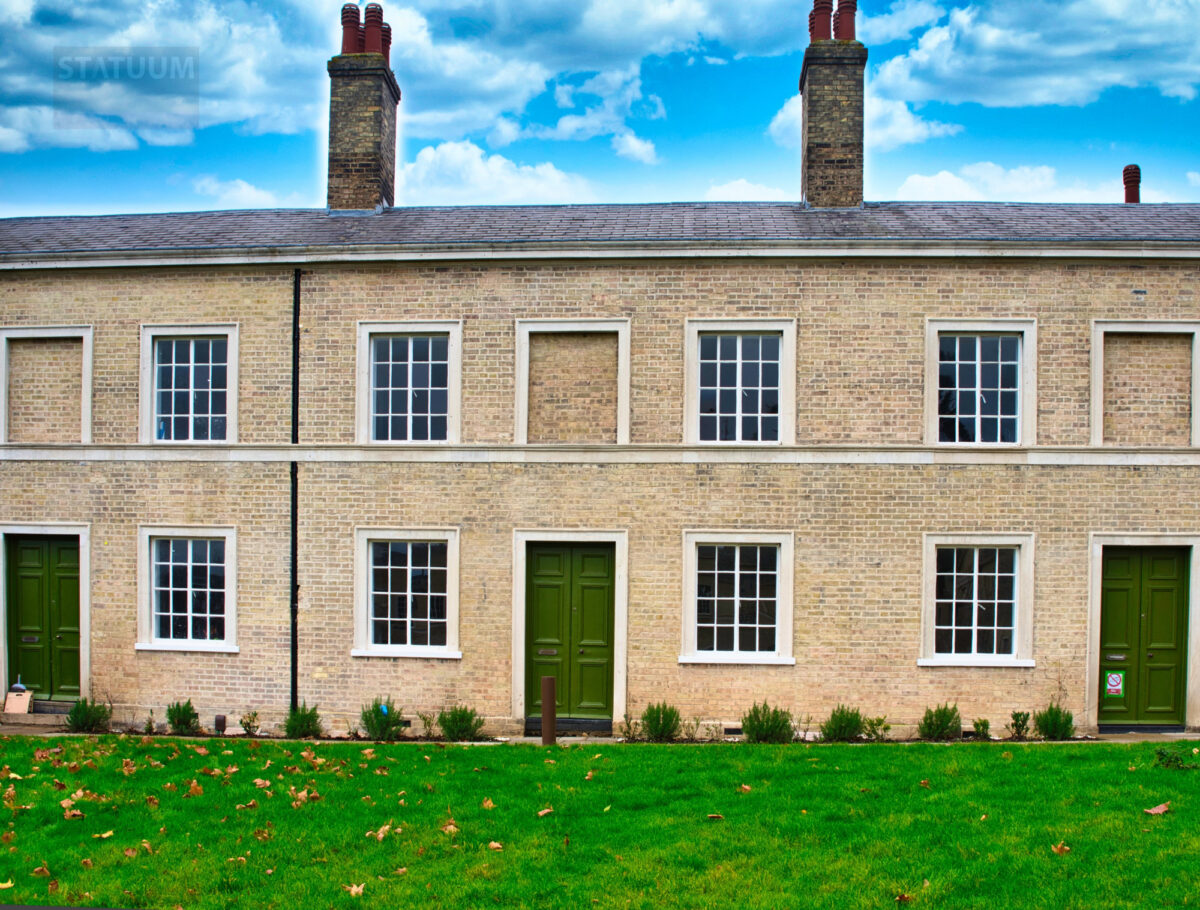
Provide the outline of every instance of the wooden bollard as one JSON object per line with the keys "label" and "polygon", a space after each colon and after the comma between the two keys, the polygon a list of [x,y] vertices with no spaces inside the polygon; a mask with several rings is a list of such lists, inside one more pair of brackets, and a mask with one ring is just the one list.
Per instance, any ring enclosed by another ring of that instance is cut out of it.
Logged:
{"label": "wooden bollard", "polygon": [[552,676],[542,676],[541,681],[541,699],[542,711],[541,728],[543,745],[554,745],[556,741],[556,678]]}

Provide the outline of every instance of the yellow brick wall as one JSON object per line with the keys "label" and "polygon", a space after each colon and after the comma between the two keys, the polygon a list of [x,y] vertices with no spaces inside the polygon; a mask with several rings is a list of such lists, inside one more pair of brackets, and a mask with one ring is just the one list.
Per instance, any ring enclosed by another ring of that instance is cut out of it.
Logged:
{"label": "yellow brick wall", "polygon": [[140,325],[240,324],[239,443],[288,443],[290,439],[292,269],[265,268],[143,269],[76,271],[41,271],[0,276],[0,326],[93,325],[93,442],[97,444],[132,444],[138,442]]}
{"label": "yellow brick wall", "polygon": [[1153,446],[1186,446],[1190,444],[1191,432],[1192,336],[1186,335],[1146,333],[1142,334],[1106,334],[1104,345],[1104,443],[1110,445]]}
{"label": "yellow brick wall", "polygon": [[385,321],[459,319],[463,321],[463,443],[512,444],[515,385],[515,319],[630,318],[631,326],[632,400],[631,440],[635,443],[672,444],[683,440],[684,330],[686,318],[796,318],[797,440],[800,444],[923,444],[924,437],[923,395],[925,318],[1037,318],[1039,347],[1039,444],[1088,445],[1089,429],[1091,319],[1193,319],[1200,269],[1196,264],[1139,264],[1019,260],[986,264],[970,261],[757,261],[558,263],[427,266],[394,264],[326,267],[305,274],[304,323],[305,369],[300,382],[306,409],[300,439],[307,443],[350,443],[354,438],[355,323],[360,320]]}
{"label": "yellow brick wall", "polygon": [[534,333],[530,335],[528,439],[529,443],[615,443],[617,431],[617,380],[618,364],[617,335],[613,333]]}
{"label": "yellow brick wall", "polygon": [[12,339],[9,343],[8,408],[7,439],[13,443],[80,443],[83,386],[82,379],[82,341],[78,339],[51,338],[47,339]]}
{"label": "yellow brick wall", "polygon": [[[0,480],[1,523],[64,522],[91,526],[91,685],[93,696],[114,701],[118,723],[142,722],[151,708],[159,724],[165,720],[164,705],[191,697],[207,727],[217,712],[230,714],[232,727],[245,707],[266,708],[268,718],[286,708],[288,697],[289,614],[288,609],[288,466],[179,463],[137,464],[23,462],[6,464]],[[235,526],[237,530],[239,655],[137,651],[138,569],[138,526]]]}

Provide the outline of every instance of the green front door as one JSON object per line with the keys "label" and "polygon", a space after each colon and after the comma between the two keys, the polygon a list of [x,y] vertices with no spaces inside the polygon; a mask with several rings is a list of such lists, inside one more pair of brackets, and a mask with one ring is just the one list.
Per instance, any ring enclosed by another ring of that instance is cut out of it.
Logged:
{"label": "green front door", "polygon": [[77,699],[80,693],[79,543],[76,537],[14,536],[6,539],[6,579],[7,646],[9,686],[19,679],[37,698]]}
{"label": "green front door", "polygon": [[1104,547],[1102,580],[1099,724],[1142,724],[1183,725],[1186,688],[1189,550],[1183,548]]}
{"label": "green front door", "polygon": [[612,718],[613,679],[614,549],[610,544],[529,544],[527,552],[526,592],[526,713],[531,716],[541,716],[541,677],[555,676],[558,716],[569,718]]}

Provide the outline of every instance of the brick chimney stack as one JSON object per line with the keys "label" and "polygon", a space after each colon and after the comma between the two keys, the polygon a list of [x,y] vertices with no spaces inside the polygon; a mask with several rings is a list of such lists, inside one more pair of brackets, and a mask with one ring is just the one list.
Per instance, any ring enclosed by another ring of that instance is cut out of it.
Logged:
{"label": "brick chimney stack", "polygon": [[802,139],[802,194],[804,202],[819,208],[860,206],[863,200],[864,104],[864,73],[868,49],[855,38],[856,0],[839,0],[835,14],[832,0],[815,0],[809,19],[810,44],[806,51],[799,86],[802,97],[803,134]]}
{"label": "brick chimney stack", "polygon": [[397,108],[401,93],[389,63],[391,27],[383,22],[383,7],[371,2],[365,8],[365,22],[360,24],[358,6],[345,4],[341,11],[342,33],[341,52],[327,63],[331,86],[327,202],[329,208],[337,210],[364,210],[394,204]]}

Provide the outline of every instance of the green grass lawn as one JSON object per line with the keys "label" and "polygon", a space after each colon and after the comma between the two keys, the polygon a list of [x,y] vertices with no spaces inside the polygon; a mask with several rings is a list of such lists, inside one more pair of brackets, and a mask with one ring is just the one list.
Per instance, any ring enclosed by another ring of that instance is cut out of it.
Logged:
{"label": "green grass lawn", "polygon": [[[0,740],[0,788],[4,788],[0,855],[0,903],[78,904],[101,907],[597,907],[887,907],[906,894],[908,906],[1094,908],[1183,906],[1200,901],[1200,772],[1155,767],[1153,745],[975,745],[789,746],[711,745],[461,746],[103,737]],[[1170,812],[1152,817],[1142,811],[1169,801]]]}

